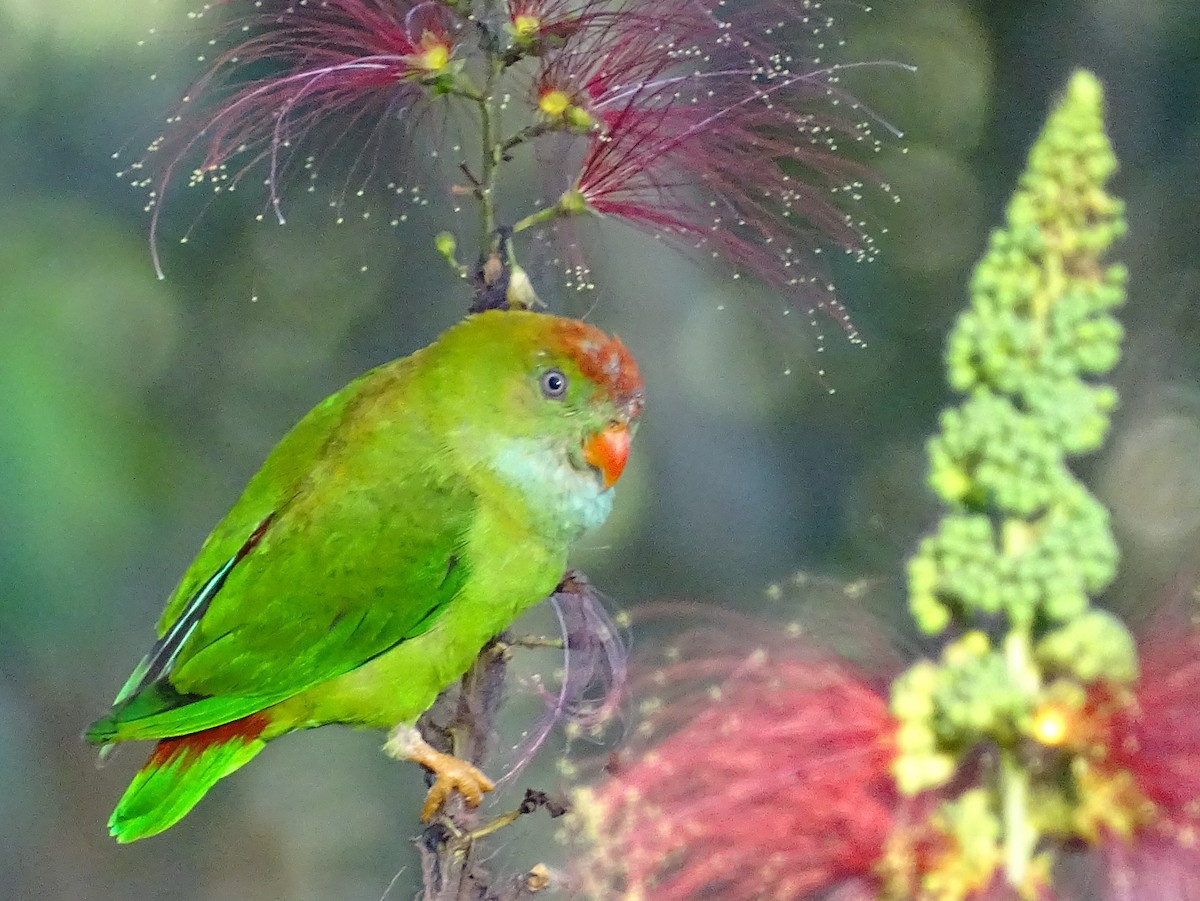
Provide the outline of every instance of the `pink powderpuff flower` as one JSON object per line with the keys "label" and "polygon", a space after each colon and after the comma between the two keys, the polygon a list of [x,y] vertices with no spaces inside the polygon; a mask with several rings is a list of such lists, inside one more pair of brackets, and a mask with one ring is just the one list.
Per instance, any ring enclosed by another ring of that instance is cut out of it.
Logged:
{"label": "pink powderpuff flower", "polygon": [[1200,898],[1200,626],[1158,623],[1140,640],[1141,675],[1130,700],[1119,706],[1111,721],[1106,758],[1112,767],[1129,772],[1144,799],[1130,813],[1132,835],[1107,835],[1105,850],[1110,901],[1193,901]]}
{"label": "pink powderpuff flower", "polygon": [[[574,137],[556,169],[555,203],[512,224],[515,231],[585,211],[622,220],[754,274],[812,309],[826,309],[856,337],[821,264],[821,250],[831,242],[863,257],[873,250],[861,223],[841,208],[843,198],[857,198],[869,174],[864,164],[843,154],[843,143],[878,149],[870,116],[837,84],[844,67],[821,61],[831,24],[818,0],[762,0],[734,6],[719,0],[515,0],[470,12],[470,3],[397,0],[220,0],[202,13],[226,12],[230,48],[220,54],[171,121],[171,138],[158,140],[150,149],[167,160],[158,177],[139,183],[151,189],[151,243],[161,275],[156,244],[163,195],[192,154],[203,156],[190,181],[232,191],[257,163],[266,161],[269,202],[281,222],[280,187],[287,174],[315,177],[316,147],[358,143],[353,171],[367,176],[400,155],[388,137],[412,127],[433,98],[452,96],[480,106],[490,126],[511,118],[510,81],[526,78],[532,83],[528,121],[484,152],[492,163],[505,162],[520,143]],[[488,186],[475,185],[477,191],[491,191],[494,167],[484,164]]]}
{"label": "pink powderpuff flower", "polygon": [[[730,616],[732,623],[687,637],[670,663],[633,681],[630,693],[641,700],[642,718],[637,735],[649,745],[609,764],[610,778],[579,794],[575,811],[591,845],[579,877],[582,887],[594,897],[678,901],[686,899],[799,899],[829,891],[846,900],[874,897],[873,869],[881,858],[901,802],[890,774],[895,724],[889,713],[886,688],[841,662],[743,618]],[[759,649],[746,654],[743,646],[763,637]]]}
{"label": "pink powderpuff flower", "polygon": [[508,16],[508,27],[519,47],[539,54],[556,48],[583,29],[593,27],[622,13],[623,4],[598,0],[507,0],[505,6]]}
{"label": "pink powderpuff flower", "polygon": [[[410,110],[452,77],[454,53],[463,25],[449,7],[439,2],[410,3],[403,0],[263,0],[249,13],[231,19],[225,28],[238,39],[192,88],[171,124],[180,138],[151,191],[151,242],[156,270],[162,275],[156,244],[162,195],[196,146],[203,147],[203,160],[191,175],[192,183],[211,181],[218,190],[232,190],[257,162],[269,161],[267,184],[271,206],[282,223],[279,193],[281,178],[316,130],[334,130],[333,144],[359,124],[371,129],[358,159],[366,158],[384,142],[383,124]],[[192,113],[192,97],[206,97],[205,112]],[[228,173],[225,166],[235,157],[245,161],[236,173]],[[247,5],[240,0],[221,0],[219,8]],[[150,152],[161,152],[165,145],[162,138],[150,146]]]}
{"label": "pink powderpuff flower", "polygon": [[727,261],[791,295],[832,314],[856,337],[844,308],[835,299],[819,254],[830,241],[861,257],[872,254],[872,243],[859,222],[842,209],[839,195],[858,197],[869,170],[841,152],[843,142],[878,150],[869,115],[837,86],[838,75],[845,67],[803,58],[802,47],[821,43],[830,24],[815,2],[748,4],[731,14],[720,0],[648,0],[623,4],[621,14],[586,26],[556,54],[546,57],[535,83],[536,103],[545,114],[562,116],[568,126],[588,134],[578,175],[559,203],[561,213],[591,212],[621,220]]}
{"label": "pink powderpuff flower", "polygon": [[1105,850],[1107,884],[1104,890],[1085,896],[1099,901],[1194,901],[1200,897],[1200,860],[1194,848],[1183,847],[1176,838],[1143,834],[1134,845],[1113,840]]}

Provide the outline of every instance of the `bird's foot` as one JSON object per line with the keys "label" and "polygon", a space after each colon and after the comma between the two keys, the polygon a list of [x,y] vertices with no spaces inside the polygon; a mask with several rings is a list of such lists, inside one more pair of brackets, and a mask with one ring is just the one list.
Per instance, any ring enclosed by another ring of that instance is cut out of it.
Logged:
{"label": "bird's foot", "polygon": [[429,791],[421,812],[421,820],[427,823],[449,798],[454,791],[459,792],[469,806],[474,807],[480,805],[484,793],[492,791],[495,785],[485,774],[469,762],[436,750],[422,739],[416,727],[400,726],[392,731],[385,745],[385,752],[395,758],[415,761],[436,775],[436,781]]}

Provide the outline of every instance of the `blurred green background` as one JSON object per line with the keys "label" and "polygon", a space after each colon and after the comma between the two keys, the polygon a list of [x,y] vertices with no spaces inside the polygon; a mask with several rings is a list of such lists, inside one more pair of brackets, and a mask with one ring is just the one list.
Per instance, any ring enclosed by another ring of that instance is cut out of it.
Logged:
{"label": "blurred green background", "polygon": [[[295,200],[287,228],[255,222],[264,198],[250,190],[215,200],[182,247],[177,242],[210,201],[201,191],[179,192],[163,220],[166,282],[150,269],[143,196],[113,176],[140,151],[198,68],[184,2],[0,0],[0,374],[0,895],[17,899],[360,899],[395,898],[412,896],[416,856],[409,843],[421,782],[414,767],[385,760],[377,736],[327,729],[281,741],[164,836],[126,848],[107,839],[103,821],[143,754],[129,747],[101,771],[79,737],[150,642],[152,620],[201,541],[276,440],[311,404],[370,366],[420,347],[461,314],[465,295],[431,251],[445,201],[436,191],[398,229],[355,214],[340,226],[322,204]],[[1191,590],[1200,522],[1200,270],[1194,260],[1200,205],[1200,5],[1191,0],[885,0],[868,16],[846,4],[847,59],[911,61],[915,76],[884,68],[859,72],[850,88],[907,136],[877,164],[904,202],[869,196],[864,210],[883,249],[877,263],[842,268],[837,281],[869,347],[851,348],[829,323],[823,352],[806,327],[780,333],[779,300],[684,261],[636,235],[605,229],[591,253],[598,290],[580,298],[562,291],[555,305],[622,333],[646,372],[651,404],[613,522],[582,548],[577,561],[621,606],[664,597],[696,599],[794,617],[763,589],[799,570],[895,583],[904,557],[935,512],[922,484],[922,444],[944,399],[939,360],[943,332],[963,300],[966,280],[1051,98],[1075,65],[1091,66],[1108,86],[1112,135],[1123,165],[1115,191],[1128,200],[1131,236],[1119,249],[1132,271],[1127,358],[1118,375],[1123,404],[1111,442],[1085,469],[1115,515],[1125,563],[1108,603],[1138,616]],[[560,859],[542,826],[499,842],[496,868]],[[561,782],[549,758],[523,781],[552,788]],[[887,628],[906,641],[894,590]],[[519,723],[536,705],[517,702],[512,715]],[[836,625],[836,610],[809,612]],[[554,669],[552,656],[525,667]]]}

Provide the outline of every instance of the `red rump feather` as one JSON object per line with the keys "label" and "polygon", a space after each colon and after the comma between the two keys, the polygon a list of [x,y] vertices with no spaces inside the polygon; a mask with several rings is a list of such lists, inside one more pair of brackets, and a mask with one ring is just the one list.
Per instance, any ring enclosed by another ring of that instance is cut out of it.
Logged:
{"label": "red rump feather", "polygon": [[271,721],[265,713],[258,712],[225,724],[185,735],[159,740],[147,761],[145,769],[165,767],[172,764],[179,764],[185,768],[201,758],[203,753],[210,748],[238,739],[247,742],[259,739]]}

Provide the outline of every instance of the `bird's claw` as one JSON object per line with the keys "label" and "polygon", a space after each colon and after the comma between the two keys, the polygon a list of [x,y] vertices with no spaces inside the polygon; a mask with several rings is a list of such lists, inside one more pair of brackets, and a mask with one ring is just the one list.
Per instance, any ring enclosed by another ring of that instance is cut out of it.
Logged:
{"label": "bird's claw", "polygon": [[436,774],[435,784],[430,788],[421,812],[422,822],[429,822],[455,790],[459,792],[469,806],[476,807],[481,803],[484,793],[492,791],[495,787],[494,783],[481,771],[470,763],[443,753],[435,765],[422,761],[423,765]]}
{"label": "bird's claw", "polygon": [[436,779],[421,810],[421,820],[428,823],[455,791],[462,795],[468,806],[475,807],[480,804],[484,794],[493,790],[496,786],[485,774],[472,764],[450,754],[438,751],[422,739],[418,730],[412,727],[401,726],[392,731],[385,746],[385,751],[393,757],[415,761],[433,773]]}

